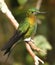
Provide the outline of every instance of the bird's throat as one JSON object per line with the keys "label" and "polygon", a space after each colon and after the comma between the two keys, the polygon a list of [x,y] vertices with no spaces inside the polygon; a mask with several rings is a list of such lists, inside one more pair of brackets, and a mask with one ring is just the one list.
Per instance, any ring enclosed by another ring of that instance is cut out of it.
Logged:
{"label": "bird's throat", "polygon": [[36,21],[36,16],[29,16],[28,18],[28,22],[32,25],[34,25]]}

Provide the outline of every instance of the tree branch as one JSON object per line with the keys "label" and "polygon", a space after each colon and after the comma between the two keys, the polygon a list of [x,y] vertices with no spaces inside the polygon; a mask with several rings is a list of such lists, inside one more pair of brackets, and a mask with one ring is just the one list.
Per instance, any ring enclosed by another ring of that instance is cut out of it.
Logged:
{"label": "tree branch", "polygon": [[43,52],[45,54],[47,53],[45,52],[41,49],[37,47],[34,43],[35,42],[31,42],[30,40],[29,44],[32,48],[34,50],[38,52]]}
{"label": "tree branch", "polygon": [[30,46],[29,43],[25,43],[26,45],[26,49],[27,49],[29,53],[32,57],[34,59],[35,65],[39,65],[39,60],[43,65],[44,63],[39,57],[35,55]]}
{"label": "tree branch", "polygon": [[38,0],[36,4],[36,8],[39,10],[41,6],[42,0]]}
{"label": "tree branch", "polygon": [[5,14],[12,24],[15,28],[16,29],[17,29],[19,25],[17,21],[14,17],[11,12],[8,8],[8,7],[4,1],[5,0],[0,0],[0,10],[3,11],[1,12]]}

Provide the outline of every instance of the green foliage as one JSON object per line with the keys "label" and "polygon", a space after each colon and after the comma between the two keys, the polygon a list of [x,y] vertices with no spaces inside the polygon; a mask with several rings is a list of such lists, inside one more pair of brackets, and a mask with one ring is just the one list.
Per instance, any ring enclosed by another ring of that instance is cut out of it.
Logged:
{"label": "green foliage", "polygon": [[24,5],[27,1],[28,0],[17,0],[20,5]]}
{"label": "green foliage", "polygon": [[43,65],[49,65],[49,63],[45,62],[45,64]]}
{"label": "green foliage", "polygon": [[[51,50],[52,48],[52,47],[48,41],[47,41],[46,37],[45,37],[42,35],[38,35],[34,37],[34,41],[37,47],[38,47],[43,50],[43,51],[47,53],[47,50]],[[42,52],[41,51],[40,55],[44,55],[45,57],[46,54]]]}
{"label": "green foliage", "polygon": [[33,62],[33,60],[30,56],[29,53],[26,57],[26,60],[28,64],[29,65]]}
{"label": "green foliage", "polygon": [[38,18],[44,20],[45,18],[45,16],[43,15],[38,15]]}

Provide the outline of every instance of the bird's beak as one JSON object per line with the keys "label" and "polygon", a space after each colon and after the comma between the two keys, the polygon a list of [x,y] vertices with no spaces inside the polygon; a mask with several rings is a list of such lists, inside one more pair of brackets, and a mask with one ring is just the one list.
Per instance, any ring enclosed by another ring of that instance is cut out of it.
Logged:
{"label": "bird's beak", "polygon": [[45,14],[47,12],[43,12],[37,11],[33,13],[34,15],[41,14]]}
{"label": "bird's beak", "polygon": [[36,11],[35,14],[45,14],[47,12],[44,12]]}
{"label": "bird's beak", "polygon": [[43,12],[37,11],[36,14],[45,14],[47,12]]}

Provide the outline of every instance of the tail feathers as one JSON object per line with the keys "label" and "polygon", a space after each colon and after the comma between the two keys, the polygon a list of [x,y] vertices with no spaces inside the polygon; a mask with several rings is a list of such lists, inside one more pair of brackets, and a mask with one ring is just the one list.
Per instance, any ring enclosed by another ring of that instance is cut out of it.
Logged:
{"label": "tail feathers", "polygon": [[11,51],[9,47],[8,50],[7,48],[4,54],[5,56],[8,52],[8,57],[10,55],[10,51]]}
{"label": "tail feathers", "polygon": [[13,34],[12,38],[9,38],[11,39],[7,42],[9,43],[7,43],[2,47],[1,51],[4,51],[5,49],[5,51],[4,55],[10,52],[11,48],[15,43],[16,42],[19,40],[22,35],[19,30],[19,33],[17,30],[14,35]]}
{"label": "tail feathers", "polygon": [[20,37],[21,38],[26,34],[29,29],[29,26],[28,29],[24,32],[18,31],[16,30],[15,34],[11,37],[13,38],[9,38],[11,39],[7,42],[9,43],[7,43],[2,47],[1,51],[4,51],[5,49],[5,51],[4,55],[8,53],[10,54],[11,48],[19,39],[20,41]]}

